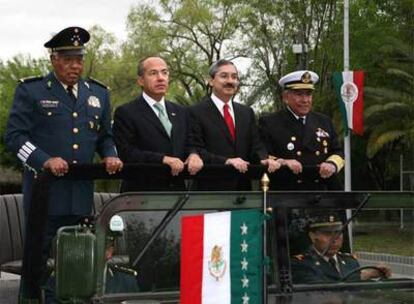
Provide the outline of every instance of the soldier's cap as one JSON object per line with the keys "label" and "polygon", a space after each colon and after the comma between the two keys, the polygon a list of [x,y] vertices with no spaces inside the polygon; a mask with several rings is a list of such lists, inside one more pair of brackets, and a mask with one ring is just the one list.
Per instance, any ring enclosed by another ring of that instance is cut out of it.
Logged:
{"label": "soldier's cap", "polygon": [[339,217],[336,217],[338,216],[331,214],[327,214],[329,215],[322,215],[315,217],[311,220],[310,221],[308,225],[308,230],[312,232],[320,231],[321,232],[338,232],[343,230],[343,224]]}
{"label": "soldier's cap", "polygon": [[54,35],[51,39],[44,44],[45,47],[49,49],[52,54],[56,52],[63,55],[84,55],[84,44],[88,42],[90,38],[90,35],[88,31],[80,27],[69,27],[62,30],[58,33]]}
{"label": "soldier's cap", "polygon": [[300,71],[295,71],[288,74],[282,77],[279,81],[279,85],[285,90],[294,90],[305,89],[314,90],[314,84],[318,82],[319,76],[315,72],[306,70],[298,70]]}

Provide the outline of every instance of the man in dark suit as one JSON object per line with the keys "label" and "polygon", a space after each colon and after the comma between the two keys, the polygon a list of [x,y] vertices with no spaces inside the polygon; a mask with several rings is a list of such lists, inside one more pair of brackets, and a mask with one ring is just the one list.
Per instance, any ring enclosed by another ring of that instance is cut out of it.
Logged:
{"label": "man in dark suit", "polygon": [[[51,50],[52,72],[45,76],[27,78],[19,81],[16,91],[6,130],[5,141],[8,146],[24,164],[23,183],[24,208],[26,217],[29,213],[32,185],[37,173],[47,169],[59,177],[67,173],[70,163],[88,164],[93,162],[94,155],[97,151],[105,164],[108,173],[114,173],[122,168],[122,162],[118,158],[113,140],[110,122],[111,116],[109,94],[106,87],[94,80],[82,80],[84,44],[91,38],[87,31],[79,27],[70,27],[61,31],[44,45]],[[61,226],[74,225],[83,217],[91,214],[93,201],[93,181],[55,180],[51,186],[45,237],[43,241],[44,263],[48,257],[51,241]]]}
{"label": "man in dark suit", "polygon": [[[293,283],[316,283],[337,282],[361,266],[354,255],[340,251],[343,244],[343,225],[339,218],[334,215],[323,215],[315,218],[308,226],[308,235],[312,243],[310,247],[305,253],[294,256],[291,263],[292,269]],[[391,271],[389,267],[383,264],[378,264],[376,269],[364,269],[359,272],[356,272],[349,277],[349,281],[365,280],[382,276],[391,277]]]}
{"label": "man in dark suit", "polygon": [[275,190],[338,190],[342,188],[336,176],[344,166],[343,153],[337,138],[336,132],[330,119],[325,115],[311,111],[313,102],[312,93],[314,89],[314,85],[318,80],[317,74],[310,71],[297,71],[288,74],[280,79],[279,83],[283,88],[283,99],[287,108],[259,119],[259,129],[262,140],[266,146],[269,154],[276,157],[283,167],[275,175],[271,176],[270,189]]}
{"label": "man in dark suit", "polygon": [[131,191],[174,191],[185,190],[184,180],[178,176],[183,170],[186,163],[190,174],[196,174],[204,165],[197,153],[190,153],[187,143],[188,125],[188,118],[186,109],[163,98],[168,90],[169,80],[169,71],[166,63],[161,57],[146,57],[138,63],[138,76],[137,83],[143,90],[142,94],[134,100],[117,108],[114,115],[113,130],[118,151],[121,159],[128,163],[143,163],[166,164],[171,168],[171,176],[152,176],[145,173],[133,180],[123,180],[120,192]]}
{"label": "man in dark suit", "polygon": [[[242,173],[247,172],[249,163],[256,162],[268,166],[269,172],[273,172],[279,168],[280,164],[269,158],[267,153],[259,138],[254,113],[250,107],[231,101],[237,91],[239,83],[238,72],[234,64],[230,61],[222,59],[212,65],[209,72],[210,77],[209,84],[212,88],[212,94],[190,108],[190,145],[198,151],[205,164],[223,164],[231,166]],[[243,175],[239,177],[230,179],[198,180],[197,190],[251,190],[251,181]]]}

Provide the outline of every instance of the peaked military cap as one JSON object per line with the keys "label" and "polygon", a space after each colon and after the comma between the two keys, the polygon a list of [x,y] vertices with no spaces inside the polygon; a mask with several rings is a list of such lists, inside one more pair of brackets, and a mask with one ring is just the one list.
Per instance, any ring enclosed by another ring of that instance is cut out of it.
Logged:
{"label": "peaked military cap", "polygon": [[314,217],[309,223],[308,226],[308,230],[311,231],[334,232],[338,232],[343,230],[343,224],[341,220],[337,215],[329,214],[327,215],[322,215]]}
{"label": "peaked military cap", "polygon": [[80,27],[68,27],[56,34],[47,42],[43,45],[47,48],[52,52],[57,52],[66,55],[84,55],[84,44],[88,42],[90,38],[89,32],[84,29]]}
{"label": "peaked military cap", "polygon": [[279,81],[279,85],[285,90],[308,89],[313,90],[314,88],[314,84],[318,82],[319,78],[319,76],[314,72],[306,70],[302,70],[298,71],[292,72],[282,77]]}

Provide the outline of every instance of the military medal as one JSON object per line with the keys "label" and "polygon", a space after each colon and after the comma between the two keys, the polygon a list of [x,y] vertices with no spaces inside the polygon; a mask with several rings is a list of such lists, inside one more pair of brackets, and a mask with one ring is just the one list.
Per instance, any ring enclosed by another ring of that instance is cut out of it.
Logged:
{"label": "military medal", "polygon": [[95,96],[90,96],[87,101],[89,106],[99,108],[101,107],[99,98]]}

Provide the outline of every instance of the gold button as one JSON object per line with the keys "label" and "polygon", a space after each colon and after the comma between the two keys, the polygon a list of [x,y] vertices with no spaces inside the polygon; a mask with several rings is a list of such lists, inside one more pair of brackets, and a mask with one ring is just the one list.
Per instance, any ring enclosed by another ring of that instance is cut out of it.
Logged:
{"label": "gold button", "polygon": [[73,128],[73,133],[77,134],[79,131],[79,129],[77,128]]}
{"label": "gold button", "polygon": [[50,116],[52,115],[52,112],[47,112],[47,115]]}
{"label": "gold button", "polygon": [[77,164],[77,160],[73,160],[72,162],[73,164]]}
{"label": "gold button", "polygon": [[74,118],[77,118],[78,117],[78,113],[77,112],[73,112],[73,114],[72,114]]}
{"label": "gold button", "polygon": [[303,182],[303,181],[299,179],[298,181],[297,179],[297,183],[300,184]]}
{"label": "gold button", "polygon": [[316,151],[315,153],[317,157],[318,156],[320,155],[320,151]]}
{"label": "gold button", "polygon": [[74,144],[73,147],[73,149],[77,150],[79,147],[79,145],[78,144]]}
{"label": "gold button", "polygon": [[296,141],[296,137],[294,136],[292,136],[291,139],[291,141]]}
{"label": "gold button", "polygon": [[300,155],[301,157],[302,153],[301,151],[297,151],[296,153],[299,157]]}

